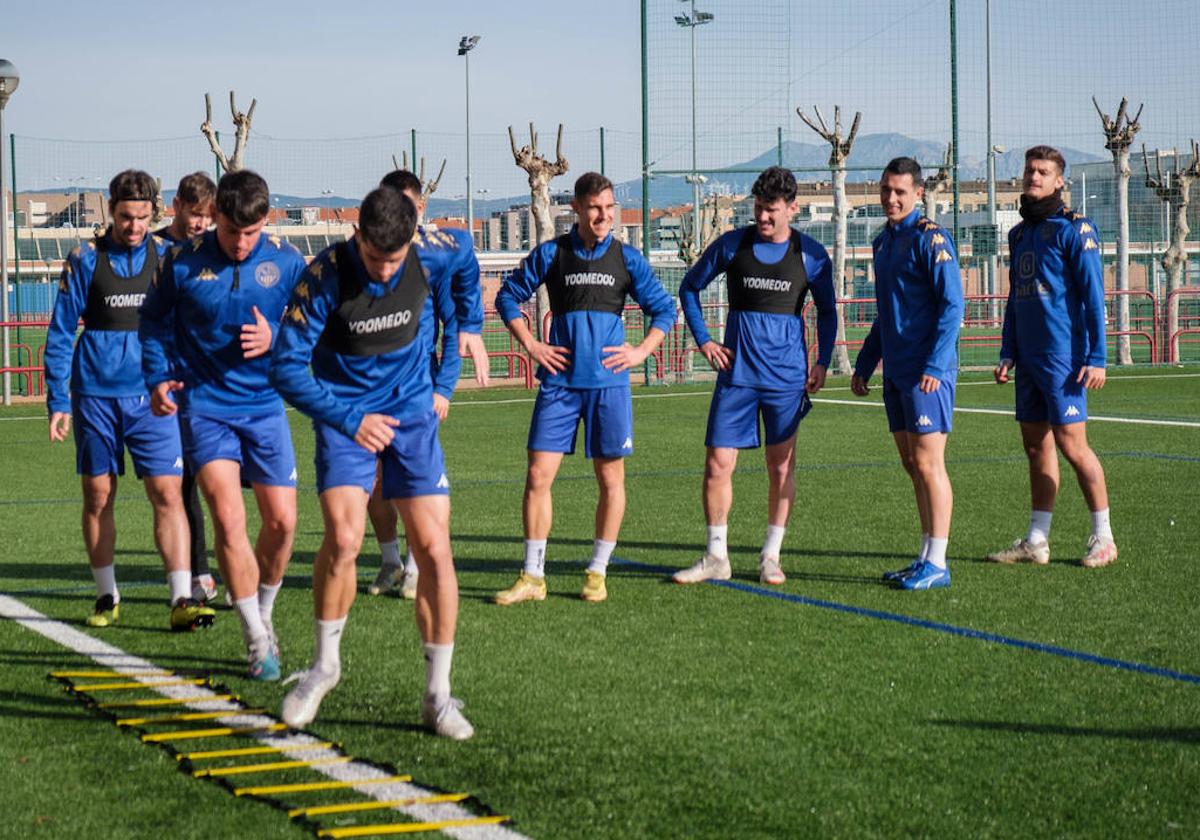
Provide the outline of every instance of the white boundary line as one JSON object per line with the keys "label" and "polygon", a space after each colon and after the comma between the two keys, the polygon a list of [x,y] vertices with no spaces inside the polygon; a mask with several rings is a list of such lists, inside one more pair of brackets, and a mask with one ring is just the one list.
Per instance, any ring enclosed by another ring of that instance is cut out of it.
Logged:
{"label": "white boundary line", "polygon": [[[132,655],[61,622],[49,618],[15,598],[0,594],[0,618],[7,618],[59,645],[91,659],[97,663],[150,685],[158,678],[138,675],[151,670],[166,670],[145,659]],[[435,803],[394,808],[417,821],[430,822],[469,819],[477,815],[453,803]],[[362,795],[380,801],[428,796],[437,793],[412,783],[367,784],[354,789]],[[353,761],[345,764],[309,768],[315,772],[339,781],[359,782],[390,775],[378,768],[361,762]],[[210,695],[214,698],[187,703],[188,708],[210,710],[238,708],[236,702],[217,700],[215,692],[197,685],[155,688],[160,695],[177,698]],[[526,836],[507,827],[494,825],[443,829],[444,834],[469,840],[526,840]],[[298,747],[321,742],[311,735],[286,733],[276,735],[266,734],[255,738],[261,743],[278,747]],[[264,726],[277,721],[262,715],[242,715],[225,719],[236,726]],[[301,760],[335,757],[342,754],[333,750],[309,750],[293,753],[285,749],[282,754]],[[280,819],[288,819],[285,813],[280,812]]]}
{"label": "white boundary line", "polygon": [[[1087,421],[1107,422],[1138,425],[1148,425],[1200,429],[1200,422],[1113,417],[1098,415],[1090,415]],[[883,402],[869,402],[820,398],[816,398],[811,402],[840,405],[883,408]],[[1013,417],[1013,412],[1009,410],[959,407],[954,407],[954,413],[962,413],[992,415],[1008,417]]]}

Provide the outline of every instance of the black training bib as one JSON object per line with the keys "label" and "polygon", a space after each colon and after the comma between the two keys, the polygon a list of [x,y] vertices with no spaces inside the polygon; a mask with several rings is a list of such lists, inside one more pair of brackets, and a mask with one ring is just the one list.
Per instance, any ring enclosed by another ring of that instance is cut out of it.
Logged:
{"label": "black training bib", "polygon": [[415,339],[419,331],[421,313],[430,290],[425,272],[415,248],[410,247],[400,280],[395,287],[379,298],[370,296],[359,282],[348,246],[344,242],[337,247],[336,254],[340,303],[328,319],[319,342],[338,354],[356,356],[381,355],[404,347]]}

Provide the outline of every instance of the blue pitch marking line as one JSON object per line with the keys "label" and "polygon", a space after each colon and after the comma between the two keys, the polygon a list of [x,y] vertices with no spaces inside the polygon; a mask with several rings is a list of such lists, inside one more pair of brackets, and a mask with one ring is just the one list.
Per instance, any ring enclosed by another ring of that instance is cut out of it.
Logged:
{"label": "blue pitch marking line", "polygon": [[[895,613],[850,605],[765,588],[737,581],[707,581],[713,585],[754,595],[869,618],[917,627],[958,636],[1061,657],[1100,666],[1130,671],[1200,686],[1200,676],[1161,667],[1107,657],[1053,645],[1025,640]],[[612,562],[653,571],[674,572],[672,568],[641,563],[614,557]]]}

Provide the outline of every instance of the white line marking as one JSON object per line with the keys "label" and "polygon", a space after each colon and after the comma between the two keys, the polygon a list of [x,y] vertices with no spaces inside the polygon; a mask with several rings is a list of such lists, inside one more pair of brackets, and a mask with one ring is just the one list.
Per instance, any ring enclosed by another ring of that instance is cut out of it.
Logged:
{"label": "white line marking", "polygon": [[[9,619],[63,647],[90,658],[97,663],[151,686],[156,677],[138,676],[148,671],[166,670],[145,659],[132,655],[61,622],[51,619],[18,600],[6,595],[0,595],[0,617]],[[427,822],[468,819],[477,815],[451,802],[398,807],[394,809],[418,821]],[[363,795],[380,801],[428,796],[436,792],[412,783],[386,783],[360,786],[354,789]],[[360,762],[350,762],[346,764],[309,768],[314,772],[339,781],[357,782],[390,775],[377,768]],[[211,690],[194,686],[179,686],[154,689],[162,696],[177,698],[210,694],[215,699],[205,699],[186,704],[188,708],[207,710],[240,707],[235,702],[218,700]],[[525,840],[525,835],[503,826],[444,828],[444,834],[469,840]],[[271,746],[298,747],[320,742],[310,735],[285,733],[255,737],[260,742]],[[277,721],[262,715],[243,715],[226,719],[235,726],[263,726]],[[285,751],[283,755],[304,760],[335,757],[341,754],[332,750]]]}
{"label": "white line marking", "polygon": [[[1124,424],[1163,426],[1185,428],[1200,428],[1200,422],[1116,417],[1097,415],[1089,415],[1088,421],[1108,422]],[[811,402],[851,406],[872,407],[883,408],[883,402],[865,402],[861,401],[818,398]],[[959,407],[955,406],[954,413],[980,414],[1013,417],[1013,411],[1007,410]]]}

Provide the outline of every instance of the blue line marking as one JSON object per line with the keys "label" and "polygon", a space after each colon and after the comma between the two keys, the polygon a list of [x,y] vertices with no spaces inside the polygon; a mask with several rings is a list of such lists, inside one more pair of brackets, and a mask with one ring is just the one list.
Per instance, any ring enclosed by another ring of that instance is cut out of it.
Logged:
{"label": "blue line marking", "polygon": [[[787,602],[830,610],[863,617],[886,621],[1061,657],[1091,664],[1155,676],[1200,686],[1200,676],[1160,667],[1102,656],[1059,646],[1024,640],[895,613],[856,606],[773,590],[737,581],[708,581],[712,585]],[[670,574],[677,570],[667,567],[640,563],[613,556],[614,563]]]}

